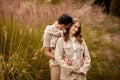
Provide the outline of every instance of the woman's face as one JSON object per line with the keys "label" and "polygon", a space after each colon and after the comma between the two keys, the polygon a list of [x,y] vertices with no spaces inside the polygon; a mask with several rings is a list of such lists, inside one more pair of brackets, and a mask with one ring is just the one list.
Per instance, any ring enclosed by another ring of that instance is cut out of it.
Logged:
{"label": "woman's face", "polygon": [[80,26],[79,22],[75,22],[71,27],[69,31],[70,34],[73,35],[78,31]]}

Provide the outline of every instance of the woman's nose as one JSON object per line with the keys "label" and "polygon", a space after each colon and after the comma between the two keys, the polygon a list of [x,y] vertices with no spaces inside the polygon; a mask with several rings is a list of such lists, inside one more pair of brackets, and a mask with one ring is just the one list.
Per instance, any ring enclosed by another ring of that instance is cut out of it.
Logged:
{"label": "woman's nose", "polygon": [[78,28],[74,29],[77,31],[78,31]]}

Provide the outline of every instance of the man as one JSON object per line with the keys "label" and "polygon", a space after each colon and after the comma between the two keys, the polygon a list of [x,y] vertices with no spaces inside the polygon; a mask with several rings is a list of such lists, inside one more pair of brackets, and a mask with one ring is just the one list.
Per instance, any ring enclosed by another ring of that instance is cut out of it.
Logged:
{"label": "man", "polygon": [[64,28],[73,22],[73,21],[72,17],[67,14],[63,14],[57,19],[59,20],[52,25],[48,25],[46,28],[44,32],[44,37],[43,46],[45,55],[49,57],[50,58],[49,62],[50,64],[50,68],[51,80],[60,80],[60,68],[57,62],[56,62],[54,54],[57,41],[60,36],[62,36]]}

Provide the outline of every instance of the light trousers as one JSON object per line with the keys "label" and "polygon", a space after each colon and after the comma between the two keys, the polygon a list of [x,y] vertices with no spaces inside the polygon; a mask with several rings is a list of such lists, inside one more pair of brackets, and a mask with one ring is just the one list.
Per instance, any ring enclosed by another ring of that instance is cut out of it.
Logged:
{"label": "light trousers", "polygon": [[76,79],[59,79],[62,80],[86,80],[86,76],[85,75],[81,75]]}
{"label": "light trousers", "polygon": [[58,65],[50,65],[50,70],[51,80],[60,80],[60,66]]}

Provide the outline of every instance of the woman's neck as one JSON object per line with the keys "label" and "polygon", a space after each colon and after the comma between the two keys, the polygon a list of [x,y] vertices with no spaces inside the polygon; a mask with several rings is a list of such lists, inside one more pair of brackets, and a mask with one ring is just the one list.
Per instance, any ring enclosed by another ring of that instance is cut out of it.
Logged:
{"label": "woman's neck", "polygon": [[74,37],[74,35],[69,33],[69,38],[72,37]]}

